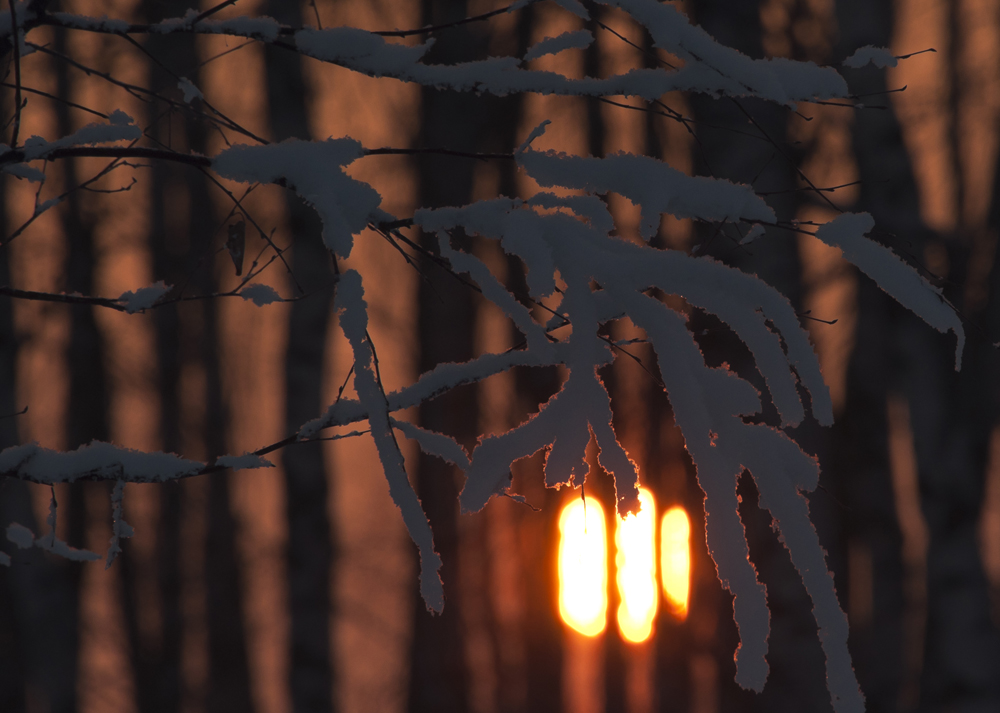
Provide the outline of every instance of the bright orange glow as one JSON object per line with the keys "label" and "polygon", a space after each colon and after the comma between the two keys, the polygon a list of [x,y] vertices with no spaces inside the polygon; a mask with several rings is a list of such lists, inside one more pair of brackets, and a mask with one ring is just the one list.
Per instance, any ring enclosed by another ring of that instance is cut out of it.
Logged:
{"label": "bright orange glow", "polygon": [[559,606],[560,614],[565,623],[578,632],[587,636],[595,636],[604,631],[607,614],[607,554],[605,516],[602,506],[592,498],[586,498],[586,505],[582,499],[574,499],[564,507],[559,520],[560,538],[558,562],[559,590]]}
{"label": "bright orange glow", "polygon": [[682,619],[686,617],[688,608],[690,568],[690,553],[689,549],[690,527],[688,516],[682,507],[674,507],[664,514],[661,525],[661,572],[662,586],[669,610],[676,616]]}
{"label": "bright orange glow", "polygon": [[618,520],[616,531],[616,550],[617,582],[621,600],[617,614],[619,630],[625,640],[636,643],[642,642],[650,636],[657,609],[658,596],[656,578],[655,531],[656,518],[655,503],[652,494],[644,488],[640,488],[639,495],[641,511]]}

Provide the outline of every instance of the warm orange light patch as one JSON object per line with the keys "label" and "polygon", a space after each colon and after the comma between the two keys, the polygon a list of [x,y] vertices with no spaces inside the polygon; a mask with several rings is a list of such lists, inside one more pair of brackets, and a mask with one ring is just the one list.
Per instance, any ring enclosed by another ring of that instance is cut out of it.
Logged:
{"label": "warm orange light patch", "polygon": [[680,507],[674,507],[664,514],[661,525],[661,581],[668,608],[676,616],[682,619],[686,617],[688,609],[690,569],[690,525],[688,517],[684,509]]}
{"label": "warm orange light patch", "polygon": [[651,635],[658,604],[656,577],[655,533],[656,518],[655,503],[652,494],[644,488],[640,488],[639,495],[641,511],[618,520],[616,531],[616,551],[617,583],[621,601],[617,614],[619,630],[625,640],[635,643],[643,642]]}
{"label": "warm orange light patch", "polygon": [[605,516],[602,506],[593,498],[586,498],[586,502],[582,499],[574,499],[564,507],[559,520],[560,537],[558,563],[560,615],[566,624],[583,635],[595,636],[603,632],[606,624],[607,604],[607,554]]}

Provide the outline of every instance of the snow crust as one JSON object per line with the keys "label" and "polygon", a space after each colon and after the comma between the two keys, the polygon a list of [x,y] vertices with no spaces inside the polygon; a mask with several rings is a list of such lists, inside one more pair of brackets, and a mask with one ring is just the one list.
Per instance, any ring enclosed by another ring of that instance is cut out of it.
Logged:
{"label": "snow crust", "polygon": [[864,237],[875,227],[874,219],[867,213],[855,214],[845,213],[820,227],[815,236],[827,244],[840,249],[846,259],[875,281],[884,291],[939,332],[952,331],[956,337],[956,351],[955,364],[956,370],[960,369],[965,337],[961,319],[955,310],[944,298],[940,290],[932,285],[890,249]]}
{"label": "snow crust", "polygon": [[563,33],[555,37],[547,37],[538,42],[528,49],[523,58],[526,62],[544,56],[558,53],[568,49],[584,49],[590,46],[595,39],[589,31],[582,30]]}
{"label": "snow crust", "polygon": [[640,231],[645,240],[652,239],[659,227],[661,214],[666,213],[681,218],[697,218],[714,221],[758,220],[773,223],[776,219],[774,212],[749,186],[713,178],[687,175],[652,157],[618,153],[602,158],[572,156],[560,153],[525,150],[517,155],[517,164],[542,186],[585,189],[593,193],[605,194],[611,192],[619,193],[642,208]]}
{"label": "snow crust", "polygon": [[879,68],[892,67],[896,67],[898,63],[898,59],[886,48],[884,48],[868,45],[857,50],[842,62],[842,65],[849,68],[860,68],[865,66],[870,63]]}
{"label": "snow crust", "polygon": [[196,99],[203,99],[202,93],[193,82],[185,77],[181,77],[178,83],[178,87],[183,93],[183,101],[188,104],[189,104]]}
{"label": "snow crust", "polygon": [[271,286],[261,283],[253,283],[243,287],[238,294],[245,300],[251,301],[258,306],[264,306],[271,303],[284,301],[280,296]]}
{"label": "snow crust", "polygon": [[235,470],[265,468],[275,467],[273,463],[265,458],[254,453],[246,453],[239,456],[226,455],[218,458],[214,463],[218,466]]}
{"label": "snow crust", "polygon": [[93,476],[117,479],[127,473],[129,482],[160,482],[197,473],[204,467],[202,463],[181,458],[177,455],[160,452],[144,452],[117,446],[109,443],[94,441],[73,451],[62,452],[44,448],[35,443],[13,446],[0,451],[0,472],[43,484],[71,483],[81,478]]}
{"label": "snow crust", "polygon": [[30,137],[24,144],[25,162],[44,158],[54,150],[67,147],[139,140],[142,135],[141,129],[127,113],[116,109],[109,117],[108,123],[92,123],[65,137],[51,142],[37,136]]}
{"label": "snow crust", "polygon": [[141,288],[135,291],[129,291],[125,292],[116,299],[124,304],[125,310],[128,314],[133,314],[150,308],[154,305],[166,294],[173,289],[173,285],[168,285],[162,281],[158,281],[152,285]]}
{"label": "snow crust", "polygon": [[353,139],[342,138],[315,142],[294,139],[275,144],[256,146],[240,144],[223,151],[213,159],[213,169],[225,178],[246,183],[264,183],[281,182],[296,193],[317,211],[323,223],[323,238],[327,247],[341,257],[348,257],[353,246],[353,235],[363,230],[370,220],[381,220],[392,217],[379,210],[381,196],[369,185],[349,177],[341,169],[363,155],[362,145]]}

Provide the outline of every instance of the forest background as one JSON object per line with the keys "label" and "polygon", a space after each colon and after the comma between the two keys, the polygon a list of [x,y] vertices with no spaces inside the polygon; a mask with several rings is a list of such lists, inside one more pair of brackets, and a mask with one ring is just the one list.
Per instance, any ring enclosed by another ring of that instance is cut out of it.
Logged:
{"label": "forest background", "polygon": [[[746,248],[688,221],[664,219],[657,244],[707,255],[756,273],[790,297],[813,337],[839,422],[831,429],[801,426],[798,441],[820,457],[824,475],[810,503],[851,628],[851,653],[870,711],[995,710],[1000,706],[1000,439],[994,342],[1000,341],[996,246],[1000,217],[996,156],[1000,126],[1000,4],[989,1],[691,0],[678,6],[721,42],[754,57],[788,57],[832,65],[869,43],[902,55],[934,47],[887,70],[843,70],[867,109],[801,103],[798,114],[748,100],[757,127],[725,102],[683,94],[668,100],[690,123],[647,111],[643,102],[532,95],[504,98],[466,96],[366,77],[259,45],[214,36],[126,39],[50,28],[40,30],[51,55],[24,64],[23,84],[51,95],[29,95],[22,122],[60,136],[93,119],[65,101],[107,113],[123,107],[164,144],[212,155],[223,143],[183,111],[184,93],[164,66],[192,80],[232,120],[266,138],[353,136],[366,146],[441,147],[470,152],[509,152],[544,118],[554,122],[536,146],[598,157],[620,150],[657,156],[685,171],[753,183],[784,216],[824,222],[836,214],[817,194],[800,190],[799,168],[839,208],[872,212],[882,241],[921,269],[963,313],[971,345],[962,373],[954,373],[950,340],[932,332],[817,240],[772,234]],[[374,446],[364,438],[294,446],[273,459],[278,468],[214,474],[163,485],[127,485],[124,517],[137,528],[114,567],[57,560],[31,549],[0,570],[0,710],[53,711],[587,711],[827,711],[821,654],[806,594],[745,477],[740,510],[772,610],[771,676],[762,695],[742,691],[734,684],[732,597],[721,588],[701,536],[702,496],[665,399],[636,362],[620,358],[605,376],[616,408],[614,427],[661,505],[684,504],[696,532],[690,612],[683,622],[662,611],[654,640],[638,648],[621,643],[613,631],[588,644],[563,628],[555,604],[555,519],[568,494],[543,489],[538,456],[517,465],[513,487],[541,511],[501,497],[477,515],[457,515],[455,472],[403,441],[443,557],[447,609],[433,618],[418,597],[415,555],[385,485]],[[287,250],[291,274],[273,264],[261,278],[287,297],[300,285],[307,298],[260,308],[238,299],[190,301],[138,314],[25,299],[0,298],[0,414],[26,413],[0,420],[2,446],[31,441],[63,451],[96,440],[205,459],[278,441],[334,400],[353,362],[330,305],[333,285],[314,214],[272,186],[250,194],[244,204]],[[232,271],[221,231],[232,202],[195,171],[158,164],[138,169],[127,193],[76,192],[0,251],[0,284],[26,290],[113,296],[160,280],[211,294]],[[426,260],[415,271],[386,241],[364,240],[352,258],[395,287],[369,299],[372,337],[386,384],[403,385],[434,364],[507,348],[511,333],[501,313]],[[437,62],[518,53],[545,37],[584,27],[597,37],[593,45],[538,60],[570,76],[603,76],[647,61],[648,39],[623,14],[595,5],[587,22],[545,2],[442,32]],[[369,158],[351,174],[377,187],[394,215],[496,195],[527,195],[538,188],[509,162],[399,155]],[[243,1],[225,12],[269,15],[284,23],[384,30],[445,23],[495,9],[500,2]],[[556,387],[554,372],[503,375],[422,408],[419,422],[465,440],[511,427]],[[109,484],[56,486],[61,539],[103,553],[112,534]],[[0,486],[0,526],[17,521],[39,532],[49,510],[50,489],[7,478]],[[189,4],[169,1],[66,2],[59,10],[145,21],[183,15]],[[7,236],[29,217],[36,187],[3,175],[0,216]],[[704,315],[698,340],[710,361],[747,359],[730,335]],[[52,165],[49,180],[75,185],[101,162],[81,158]],[[62,59],[67,53],[86,65],[171,99],[152,103]],[[485,240],[477,254],[512,283],[524,278]],[[616,224],[638,225],[635,207],[611,195]],[[610,482],[595,474],[587,489],[610,504]],[[14,106],[9,72],[4,106]],[[248,257],[264,244],[250,236]],[[122,171],[109,188],[131,182]]]}

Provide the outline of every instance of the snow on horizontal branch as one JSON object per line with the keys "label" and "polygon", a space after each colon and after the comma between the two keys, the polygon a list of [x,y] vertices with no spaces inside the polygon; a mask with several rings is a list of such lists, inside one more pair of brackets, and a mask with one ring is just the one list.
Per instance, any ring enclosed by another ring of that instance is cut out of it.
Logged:
{"label": "snow on horizontal branch", "polygon": [[123,304],[126,313],[133,314],[152,307],[168,293],[173,289],[173,286],[169,285],[162,281],[157,281],[156,283],[133,291],[127,291],[118,297],[117,301]]}
{"label": "snow on horizontal branch", "polygon": [[858,69],[863,67],[870,63],[879,68],[892,67],[896,67],[898,63],[898,59],[886,48],[877,47],[872,45],[868,45],[860,48],[842,62],[843,66],[854,69]]}
{"label": "snow on horizontal branch", "polygon": [[518,57],[496,57],[452,65],[428,64],[420,61],[435,40],[412,46],[389,42],[379,35],[350,27],[299,30],[294,36],[295,47],[305,55],[375,77],[389,77],[430,86],[503,95],[522,92],[595,96],[623,95],[655,100],[672,91],[689,91],[728,96],[754,96],[788,105],[800,100],[842,98],[848,94],[846,83],[835,70],[786,59],[755,60],[719,44],[670,5],[661,5],[653,0],[605,3],[620,6],[649,28],[658,45],[685,59],[685,66],[678,68],[637,68],[605,78],[571,78],[555,72],[525,69]]}
{"label": "snow on horizontal branch", "polygon": [[45,448],[33,443],[10,447],[0,451],[0,474],[42,484],[71,483],[82,478],[122,479],[132,482],[161,482],[198,473],[205,467],[203,463],[185,459],[173,454],[158,452],[142,452],[103,442],[93,442],[70,452],[61,452]]}
{"label": "snow on horizontal branch", "polygon": [[525,150],[517,155],[517,164],[543,187],[559,186],[604,194],[614,191],[641,207],[640,233],[647,241],[655,235],[659,227],[661,214],[666,213],[679,218],[695,218],[708,221],[730,221],[749,220],[773,223],[776,219],[775,213],[749,186],[715,178],[688,175],[655,158],[624,153],[616,153],[603,158],[573,156],[560,153]]}
{"label": "snow on horizontal branch", "polygon": [[70,135],[51,142],[37,136],[31,136],[23,145],[24,161],[31,161],[45,158],[55,150],[77,146],[92,145],[125,141],[134,141],[142,138],[142,130],[129,115],[119,109],[111,113],[108,123],[94,123],[87,125]]}
{"label": "snow on horizontal branch", "polygon": [[391,216],[380,210],[381,196],[369,185],[349,177],[341,169],[363,155],[362,145],[349,137],[322,141],[306,141],[294,139],[275,144],[256,146],[241,144],[222,151],[212,160],[213,169],[222,177],[247,183],[280,183],[293,190],[306,202],[315,208],[323,223],[323,238],[327,247],[341,257],[348,258],[353,246],[353,235],[364,229],[370,220],[393,220]]}
{"label": "snow on horizontal branch", "polygon": [[961,319],[955,310],[943,297],[940,290],[932,285],[890,249],[864,236],[874,228],[875,221],[868,213],[854,214],[846,213],[823,225],[816,231],[816,237],[829,245],[840,249],[846,259],[875,281],[880,288],[939,332],[953,331],[956,337],[955,369],[960,369],[965,337]]}

